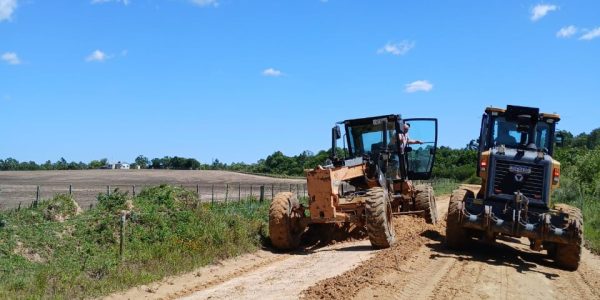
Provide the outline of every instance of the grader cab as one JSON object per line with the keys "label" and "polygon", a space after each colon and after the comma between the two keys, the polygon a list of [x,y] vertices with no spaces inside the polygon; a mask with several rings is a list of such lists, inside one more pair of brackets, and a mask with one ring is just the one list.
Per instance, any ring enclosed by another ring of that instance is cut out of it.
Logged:
{"label": "grader cab", "polygon": [[489,242],[494,242],[498,236],[527,237],[533,250],[547,250],[549,256],[560,266],[573,271],[578,268],[581,253],[583,230],[582,212],[577,208],[563,204],[551,205],[551,194],[560,184],[560,163],[553,158],[555,139],[555,128],[560,118],[557,114],[540,113],[538,108],[515,106],[510,105],[505,109],[487,107],[483,116],[478,147],[479,158],[477,172],[482,181],[481,187],[475,188],[464,186],[453,192],[450,201],[447,218],[446,241],[448,247],[454,249],[463,249],[470,238],[477,238]]}
{"label": "grader cab", "polygon": [[[395,241],[395,234],[391,218],[395,214],[419,214],[431,223],[437,222],[437,214],[433,190],[430,185],[414,185],[412,181],[429,179],[434,162],[437,142],[437,119],[402,119],[400,114],[339,121],[332,130],[332,148],[330,157],[324,166],[319,166],[306,172],[308,195],[308,207],[303,206],[292,193],[278,193],[271,204],[270,211],[269,229],[272,245],[279,250],[290,250],[299,246],[302,235],[308,227],[318,224],[340,224],[365,227],[373,248],[389,248]],[[337,141],[343,138],[343,151],[347,156],[338,155]],[[407,129],[410,125],[411,136],[409,140]],[[344,136],[339,125],[344,127]],[[418,143],[409,143],[418,139]]]}

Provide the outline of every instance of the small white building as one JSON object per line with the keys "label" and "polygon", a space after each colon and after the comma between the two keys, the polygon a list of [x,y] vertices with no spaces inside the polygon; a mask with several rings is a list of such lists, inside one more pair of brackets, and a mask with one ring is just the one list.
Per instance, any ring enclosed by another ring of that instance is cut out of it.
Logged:
{"label": "small white building", "polygon": [[130,164],[118,162],[116,163],[110,163],[105,166],[104,169],[130,169]]}

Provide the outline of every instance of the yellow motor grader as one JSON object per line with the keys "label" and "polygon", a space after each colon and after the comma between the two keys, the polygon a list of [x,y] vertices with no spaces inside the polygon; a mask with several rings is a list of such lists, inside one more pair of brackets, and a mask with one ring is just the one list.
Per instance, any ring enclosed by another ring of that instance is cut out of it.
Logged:
{"label": "yellow motor grader", "polygon": [[[291,250],[299,246],[303,234],[309,226],[321,224],[333,224],[365,227],[373,248],[386,248],[395,243],[395,232],[391,222],[393,214],[420,214],[430,223],[436,223],[438,218],[433,190],[429,184],[414,185],[412,180],[426,180],[430,178],[434,162],[437,142],[437,118],[402,119],[400,115],[385,115],[338,122],[332,129],[332,145],[330,157],[324,165],[306,171],[308,196],[308,206],[302,205],[293,193],[283,192],[276,195],[271,204],[269,214],[269,231],[272,244],[278,250]],[[344,138],[343,157],[338,156],[337,140]],[[410,127],[410,140],[405,129]],[[345,134],[342,136],[340,125],[344,127]]]}
{"label": "yellow motor grader", "polygon": [[570,270],[577,270],[580,261],[583,232],[583,221],[581,211],[577,208],[563,204],[551,205],[551,193],[559,187],[560,175],[560,163],[552,158],[555,142],[555,128],[560,118],[557,114],[540,113],[538,108],[508,105],[506,109],[489,107],[485,111],[482,120],[479,142],[479,157],[477,173],[482,180],[481,186],[477,188],[462,187],[454,191],[450,200],[447,218],[446,243],[449,248],[460,249],[465,247],[469,239],[478,238],[488,242],[494,242],[498,236],[525,237],[529,239],[531,249],[539,251],[545,249],[560,267]]}

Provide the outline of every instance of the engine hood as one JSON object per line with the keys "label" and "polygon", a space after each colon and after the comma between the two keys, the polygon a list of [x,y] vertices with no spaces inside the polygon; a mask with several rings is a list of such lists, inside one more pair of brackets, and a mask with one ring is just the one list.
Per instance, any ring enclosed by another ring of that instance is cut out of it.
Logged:
{"label": "engine hood", "polygon": [[489,168],[486,193],[487,198],[502,201],[512,201],[516,192],[520,192],[529,200],[529,204],[535,206],[544,206],[548,208],[550,192],[550,184],[552,164],[552,157],[541,152],[529,150],[514,149],[500,147],[491,149],[490,154],[490,164]]}

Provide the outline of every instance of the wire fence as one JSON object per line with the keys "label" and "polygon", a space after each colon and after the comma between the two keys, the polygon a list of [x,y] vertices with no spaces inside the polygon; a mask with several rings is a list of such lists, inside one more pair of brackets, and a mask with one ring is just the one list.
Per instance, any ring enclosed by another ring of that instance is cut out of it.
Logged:
{"label": "wire fence", "polygon": [[[82,209],[87,209],[96,205],[98,195],[110,193],[117,189],[123,192],[127,192],[132,196],[139,194],[142,190],[157,185],[155,184],[127,185],[122,184],[104,185],[89,185],[85,184],[79,185],[72,184],[58,185],[6,185],[0,184],[0,210],[8,210],[20,207],[29,207],[32,203],[53,198],[56,194],[68,194],[72,196]],[[259,200],[272,200],[277,193],[286,191],[295,193],[299,198],[308,196],[306,184],[284,183],[251,184],[237,183],[219,183],[217,184],[172,184],[197,194],[200,202],[219,202],[238,201],[244,199],[253,198]],[[456,181],[447,179],[435,179],[431,181],[416,181],[415,184],[428,183],[432,184],[437,194],[448,194],[458,185]],[[341,191],[350,191],[354,188],[345,182]]]}
{"label": "wire fence", "polygon": [[[120,184],[116,185],[0,185],[0,210],[7,210],[16,208],[29,206],[34,203],[53,198],[56,194],[67,194],[72,195],[81,208],[85,209],[93,207],[97,202],[98,195],[103,194],[109,194],[116,189],[122,192],[127,192],[132,196],[136,196],[144,189],[157,185],[125,185]],[[307,196],[306,184],[275,183],[264,184],[221,183],[219,184],[173,184],[180,187],[197,194],[200,202],[218,202],[239,201],[245,199],[253,198],[262,201],[271,201],[278,192],[292,192],[296,194],[298,198]]]}

